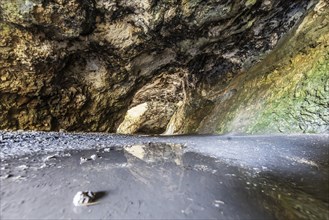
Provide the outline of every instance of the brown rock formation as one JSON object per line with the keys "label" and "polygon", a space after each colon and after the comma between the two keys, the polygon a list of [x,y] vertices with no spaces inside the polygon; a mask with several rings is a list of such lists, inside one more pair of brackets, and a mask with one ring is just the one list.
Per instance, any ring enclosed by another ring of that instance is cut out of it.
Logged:
{"label": "brown rock formation", "polygon": [[98,131],[130,133],[138,132],[147,133],[181,133],[194,132],[203,118],[214,108],[223,90],[236,75],[249,68],[264,58],[292,28],[296,26],[317,2],[308,0],[294,1],[280,0],[208,1],[196,0],[190,1],[180,0],[161,1],[145,0],[130,1],[86,0],[2,0],[0,6],[0,129],[52,130],[85,131]]}

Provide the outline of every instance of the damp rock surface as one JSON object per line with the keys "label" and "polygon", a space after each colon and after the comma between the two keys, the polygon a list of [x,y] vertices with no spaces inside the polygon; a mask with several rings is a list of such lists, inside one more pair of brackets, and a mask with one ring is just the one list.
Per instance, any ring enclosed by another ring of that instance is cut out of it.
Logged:
{"label": "damp rock surface", "polygon": [[259,134],[270,133],[329,133],[329,33],[329,6],[327,1],[320,1],[311,13],[304,19],[299,27],[291,33],[289,38],[285,39],[274,51],[261,62],[253,67],[248,71],[233,80],[222,94],[222,98],[218,100],[209,114],[203,120],[197,130],[201,133],[207,133],[215,130],[219,133],[233,132]]}
{"label": "damp rock surface", "polygon": [[[0,9],[0,129],[19,130],[66,131],[94,131],[128,133],[170,134],[198,132],[202,132],[200,122],[213,111],[222,100],[242,91],[243,87],[233,88],[230,83],[238,76],[262,60],[300,25],[304,18],[318,8],[325,12],[319,15],[324,17],[328,7],[324,0],[316,1],[305,0],[297,1],[276,0],[238,1],[199,1],[158,1],[144,0],[132,1],[122,0],[116,1],[94,0],[3,0]],[[304,115],[309,115],[302,130],[318,132],[328,128],[320,121],[327,116],[325,111],[319,117],[315,116],[318,100],[314,100],[311,104],[300,108]],[[225,126],[213,119],[208,129],[212,133],[225,131]],[[303,128],[315,123],[322,124],[308,129]],[[283,106],[283,112],[289,107]],[[293,118],[293,123],[299,119]]]}

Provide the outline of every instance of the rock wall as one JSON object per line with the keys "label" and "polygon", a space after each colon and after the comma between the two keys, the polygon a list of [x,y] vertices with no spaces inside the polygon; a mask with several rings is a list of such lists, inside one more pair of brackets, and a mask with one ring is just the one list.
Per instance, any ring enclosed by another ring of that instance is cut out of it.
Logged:
{"label": "rock wall", "polygon": [[200,125],[201,120],[207,117],[224,114],[221,107],[224,97],[239,93],[240,88],[231,89],[231,85],[242,75],[252,75],[247,70],[264,59],[293,28],[298,26],[300,21],[320,2],[308,0],[293,1],[281,0],[246,0],[242,1],[230,0],[223,1],[211,0],[207,1],[199,0],[188,1],[184,0],[135,0],[1,0],[0,13],[0,129],[88,131],[98,131],[128,133],[189,133],[199,131],[226,131],[227,123],[211,120],[208,129],[203,129],[207,119]]}
{"label": "rock wall", "polygon": [[215,131],[219,133],[235,132],[240,133],[329,133],[329,6],[327,1],[320,1],[314,9],[290,35],[287,39],[280,44],[268,57],[247,72],[243,73],[236,78],[231,83],[222,94],[222,98],[216,105],[211,114],[203,120],[199,128],[199,132],[206,133]]}

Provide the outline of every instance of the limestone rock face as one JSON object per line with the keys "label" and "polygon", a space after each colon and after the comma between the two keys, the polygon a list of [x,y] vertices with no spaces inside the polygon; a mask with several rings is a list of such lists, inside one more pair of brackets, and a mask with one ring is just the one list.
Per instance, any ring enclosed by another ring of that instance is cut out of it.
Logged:
{"label": "limestone rock face", "polygon": [[[157,1],[147,0],[18,0],[1,0],[0,8],[0,129],[15,130],[19,129],[38,130],[97,131],[129,133],[188,133],[202,130],[200,122],[211,115],[224,98],[239,93],[240,89],[231,86],[239,76],[266,57],[290,31],[297,27],[306,15],[314,11],[315,6],[322,2],[307,0],[294,1],[284,0],[246,0],[242,1],[230,0],[226,1],[176,0]],[[208,124],[214,131],[216,126],[217,119]]]}

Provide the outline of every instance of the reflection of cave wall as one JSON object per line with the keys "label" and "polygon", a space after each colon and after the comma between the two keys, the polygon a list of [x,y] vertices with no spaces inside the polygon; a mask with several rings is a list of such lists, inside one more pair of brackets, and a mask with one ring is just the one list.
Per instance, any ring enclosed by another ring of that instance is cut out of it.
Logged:
{"label": "reflection of cave wall", "polygon": [[[296,1],[271,0],[237,1],[155,1],[147,0],[129,1],[121,0],[114,2],[99,0],[80,1],[76,0],[53,1],[37,0],[3,0],[1,4],[0,40],[0,129],[21,129],[87,131],[102,131],[128,133],[178,133],[195,132],[201,120],[215,109],[225,89],[237,75],[262,60],[278,43],[282,37],[302,20],[308,9],[313,11],[313,5],[308,0]],[[232,93],[239,90],[233,88]]]}

